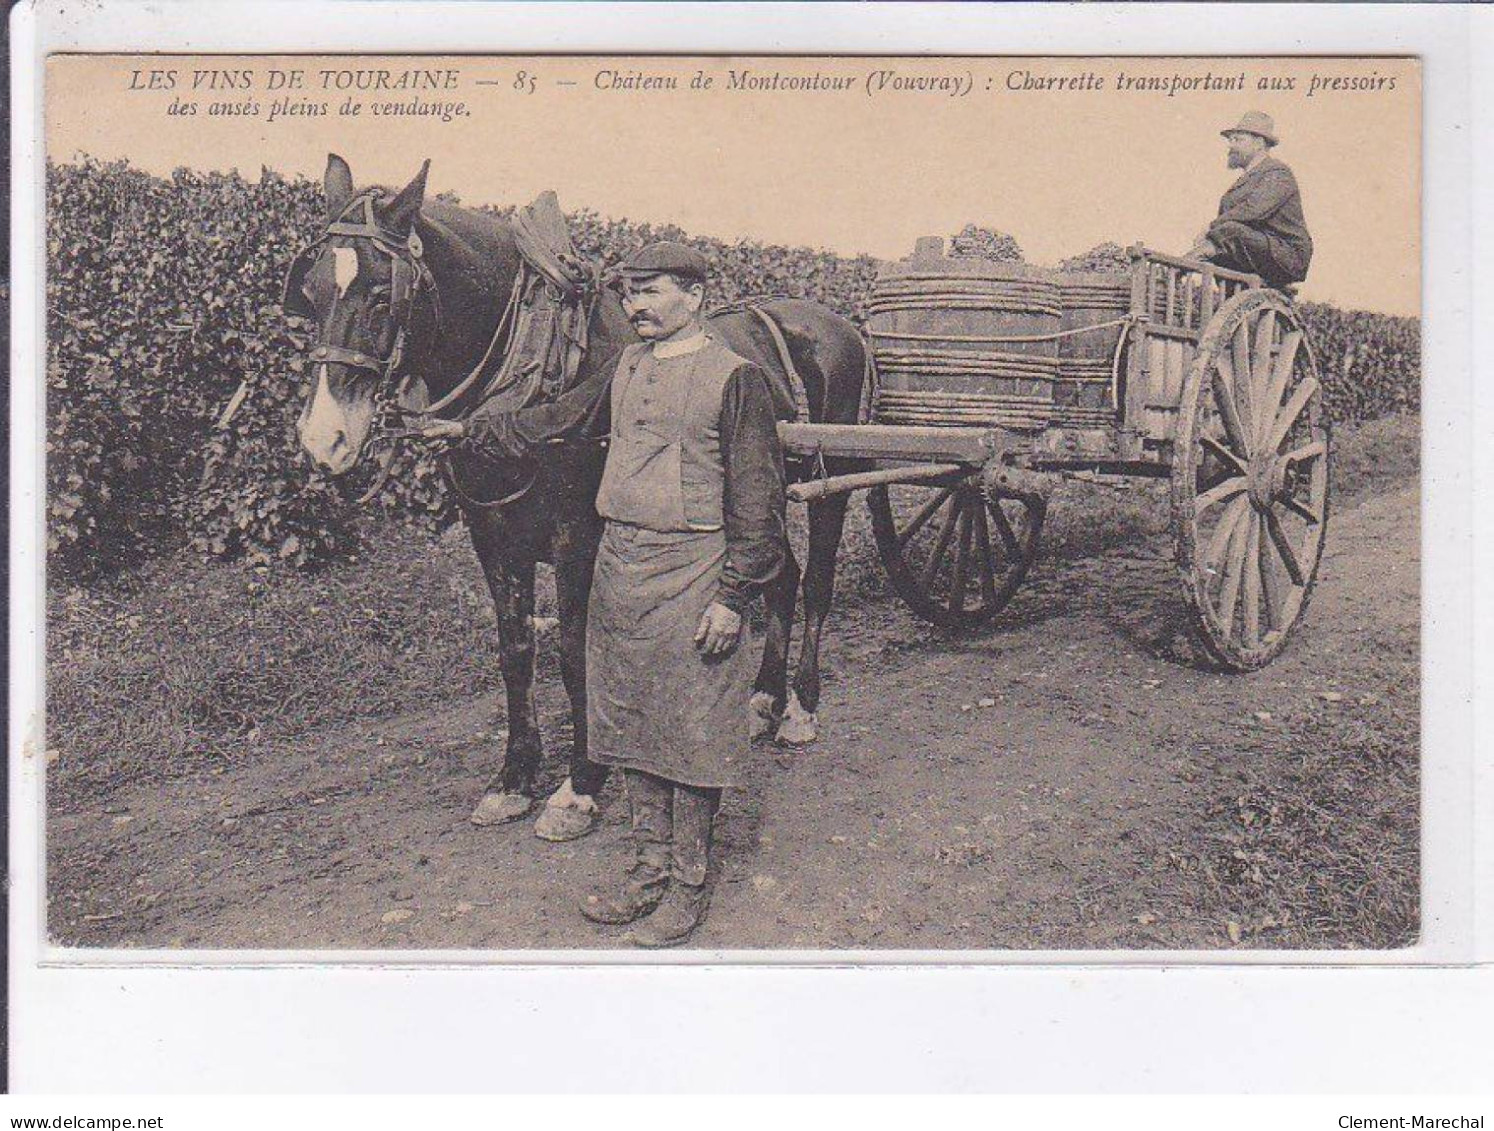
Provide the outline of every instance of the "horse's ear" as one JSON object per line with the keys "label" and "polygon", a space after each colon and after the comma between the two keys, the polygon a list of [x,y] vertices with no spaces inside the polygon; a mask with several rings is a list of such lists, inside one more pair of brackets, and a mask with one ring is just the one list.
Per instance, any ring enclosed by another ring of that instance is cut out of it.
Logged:
{"label": "horse's ear", "polygon": [[411,182],[395,197],[382,206],[381,212],[384,225],[395,233],[409,233],[423,202],[430,161],[428,158]]}
{"label": "horse's ear", "polygon": [[324,188],[329,222],[339,216],[354,193],[353,179],[349,165],[340,155],[329,153],[324,179]]}
{"label": "horse's ear", "polygon": [[383,225],[398,234],[410,231],[423,203],[430,160],[426,159],[415,177],[393,198],[384,203],[380,209]]}

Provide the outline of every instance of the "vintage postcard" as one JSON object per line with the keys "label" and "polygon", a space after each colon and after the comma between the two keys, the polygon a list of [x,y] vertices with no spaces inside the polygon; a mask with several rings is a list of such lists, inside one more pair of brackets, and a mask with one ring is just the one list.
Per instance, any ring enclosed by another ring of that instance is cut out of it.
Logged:
{"label": "vintage postcard", "polygon": [[60,54],[45,60],[46,490],[45,936],[56,952],[573,952],[847,953],[1396,951],[1421,938],[1422,64],[1414,57]]}

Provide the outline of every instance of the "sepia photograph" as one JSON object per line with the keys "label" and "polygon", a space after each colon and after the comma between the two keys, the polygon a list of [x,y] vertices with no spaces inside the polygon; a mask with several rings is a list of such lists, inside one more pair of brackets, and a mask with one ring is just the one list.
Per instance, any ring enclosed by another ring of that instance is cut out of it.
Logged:
{"label": "sepia photograph", "polygon": [[53,952],[344,952],[865,954],[1397,952],[1422,939],[1422,68],[1414,56],[229,55],[57,53],[45,59],[46,704],[43,802],[45,937]]}

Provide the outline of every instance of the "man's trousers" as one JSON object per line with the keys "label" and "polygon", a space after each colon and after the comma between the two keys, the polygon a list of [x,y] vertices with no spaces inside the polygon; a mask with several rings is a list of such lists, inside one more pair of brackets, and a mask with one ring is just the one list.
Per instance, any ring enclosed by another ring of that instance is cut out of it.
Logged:
{"label": "man's trousers", "polygon": [[1306,273],[1300,254],[1285,242],[1257,229],[1236,221],[1226,221],[1211,228],[1208,237],[1217,250],[1210,260],[1219,267],[1259,275],[1268,286],[1279,288],[1302,280]]}
{"label": "man's trousers", "polygon": [[644,771],[625,767],[623,774],[626,795],[630,806],[632,830],[639,867],[654,875],[667,875],[684,884],[698,888],[706,883],[713,822],[720,803],[722,789],[698,787],[675,782]]}

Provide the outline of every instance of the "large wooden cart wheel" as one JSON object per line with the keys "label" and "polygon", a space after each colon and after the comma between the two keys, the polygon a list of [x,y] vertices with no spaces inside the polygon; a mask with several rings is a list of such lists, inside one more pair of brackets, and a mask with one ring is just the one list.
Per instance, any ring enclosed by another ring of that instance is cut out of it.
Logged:
{"label": "large wooden cart wheel", "polygon": [[1211,656],[1230,670],[1259,669],[1282,651],[1306,610],[1322,554],[1329,508],[1329,432],[1314,357],[1295,307],[1278,292],[1260,289],[1240,293],[1222,306],[1206,328],[1182,391],[1173,457],[1171,494],[1177,563],[1200,641]]}
{"label": "large wooden cart wheel", "polygon": [[1046,504],[1039,496],[987,500],[978,483],[968,478],[956,483],[895,485],[871,488],[867,500],[877,547],[893,588],[916,614],[947,629],[973,629],[989,623],[1009,603],[1036,556]]}

